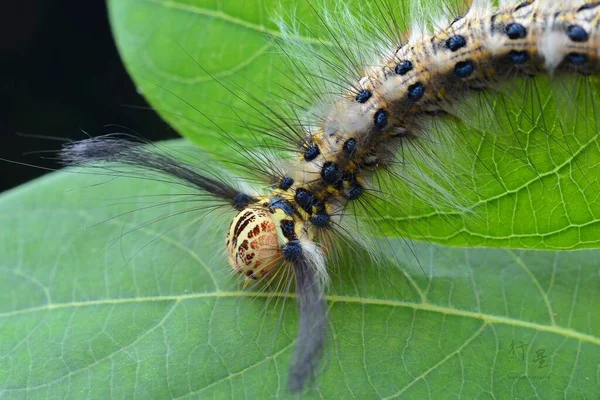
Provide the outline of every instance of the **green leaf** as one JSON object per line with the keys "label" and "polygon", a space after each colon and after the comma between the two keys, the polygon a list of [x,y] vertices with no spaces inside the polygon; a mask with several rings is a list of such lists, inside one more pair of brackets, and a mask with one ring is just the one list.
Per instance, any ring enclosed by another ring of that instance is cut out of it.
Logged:
{"label": "green leaf", "polygon": [[[470,210],[426,204],[408,186],[397,185],[395,204],[378,203],[377,225],[388,238],[378,240],[383,253],[379,263],[348,248],[338,265],[330,265],[333,283],[327,294],[331,321],[323,368],[307,398],[590,398],[600,387],[600,321],[595,316],[599,305],[600,273],[595,259],[599,250],[564,252],[454,248],[393,238],[400,235],[448,244],[550,248],[597,247],[596,216],[597,170],[596,117],[584,103],[596,100],[595,81],[551,81],[522,82],[503,95],[466,102],[464,122],[446,121],[435,129],[453,133],[464,152],[441,152],[439,161],[460,191],[458,204]],[[58,173],[0,196],[0,398],[253,398],[288,397],[285,387],[298,316],[292,295],[270,288],[261,292],[246,290],[225,262],[223,238],[229,215],[202,212],[180,187],[153,181]],[[254,140],[240,129],[237,117],[252,94],[277,92],[278,70],[284,66],[266,36],[279,34],[269,19],[279,1],[112,0],[109,8],[118,46],[137,85],[166,120],[198,146],[228,157],[232,154],[218,130],[203,118],[202,112],[232,133],[244,147]],[[309,27],[318,25],[305,2],[296,13]],[[239,99],[214,80],[215,76],[237,90]],[[564,92],[549,91],[553,86],[566,87]],[[198,163],[214,163],[201,155]],[[302,39],[315,44],[319,36]],[[196,59],[212,76],[194,64]]]}
{"label": "green leaf", "polygon": [[[285,397],[286,376],[295,337],[297,315],[292,296],[271,290],[256,293],[244,289],[221,256],[224,218],[198,211],[160,219],[198,205],[178,202],[184,193],[180,187],[152,181],[58,172],[1,196],[0,265],[0,395],[3,399],[72,398],[258,398]],[[596,260],[599,251],[551,252],[448,248],[422,243],[407,244],[392,238],[388,246],[396,250],[376,266],[365,257],[341,262],[327,296],[331,321],[323,369],[307,398],[393,397],[406,398],[588,398],[599,390],[600,319],[596,318],[599,301],[600,274]],[[150,206],[175,200],[161,208]]]}
{"label": "green leaf", "polygon": [[[281,94],[276,77],[280,77],[284,64],[277,53],[277,46],[270,38],[279,36],[278,28],[271,20],[278,5],[287,10],[293,10],[294,0],[225,2],[212,0],[125,0],[109,1],[110,17],[116,41],[123,60],[139,89],[162,116],[177,130],[200,146],[216,151],[230,151],[220,131],[234,132],[242,145],[249,145],[253,140],[248,130],[237,133],[241,125],[239,115],[251,111],[249,104],[253,95],[270,93]],[[311,20],[308,2],[296,9],[300,18]],[[307,37],[306,42],[317,41]],[[210,122],[215,121],[218,127]]]}
{"label": "green leaf", "polygon": [[600,94],[594,80],[569,77],[553,78],[540,77],[508,84],[515,97],[485,94],[463,103],[465,119],[459,122],[447,120],[433,137],[442,137],[451,132],[454,145],[450,151],[444,152],[445,141],[435,148],[437,168],[442,168],[449,182],[444,183],[443,176],[432,175],[442,187],[458,193],[460,207],[432,206],[421,199],[414,199],[414,187],[400,186],[395,197],[411,204],[407,212],[391,202],[381,205],[382,217],[376,218],[385,234],[393,234],[453,245],[546,249],[565,249],[598,248],[600,241],[600,202],[596,199],[600,188],[600,148],[598,144],[599,122],[594,104],[600,101]]}
{"label": "green leaf", "polygon": [[[494,95],[480,94],[462,105],[463,122],[440,119],[426,132],[435,139],[421,141],[432,153],[428,161],[438,170],[423,178],[422,171],[428,168],[407,154],[408,162],[418,167],[405,179],[392,181],[385,186],[393,188],[393,197],[377,204],[376,226],[387,236],[398,236],[460,246],[512,247],[542,249],[598,248],[600,208],[596,195],[600,190],[598,169],[600,154],[597,138],[598,117],[594,105],[599,103],[597,81],[575,78],[528,80],[510,84]],[[240,122],[256,112],[249,104],[254,96],[267,103],[289,94],[277,84],[289,82],[289,71],[274,42],[280,35],[272,19],[278,10],[294,11],[309,33],[300,40],[323,48],[328,39],[318,18],[307,2],[271,0],[235,2],[221,2],[205,0],[114,0],[109,2],[111,19],[117,43],[126,65],[141,91],[162,116],[182,134],[204,149],[235,157],[220,129],[231,133],[242,148],[256,146],[256,139]],[[434,189],[415,196],[415,186],[423,188],[432,180],[453,194],[449,202]],[[423,11],[435,15],[451,6],[443,0],[421,1]],[[348,5],[357,9],[371,6],[363,2],[348,1]],[[408,16],[398,21],[403,27],[411,23]],[[323,0],[333,8],[336,2]],[[218,124],[218,128],[204,117]]]}

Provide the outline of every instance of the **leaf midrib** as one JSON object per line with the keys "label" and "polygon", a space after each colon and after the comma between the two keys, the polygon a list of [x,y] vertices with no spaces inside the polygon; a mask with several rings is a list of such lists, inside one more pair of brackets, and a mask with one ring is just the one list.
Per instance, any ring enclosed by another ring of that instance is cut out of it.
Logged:
{"label": "leaf midrib", "polygon": [[[600,338],[568,328],[564,328],[556,325],[546,325],[495,315],[456,309],[437,305],[426,302],[416,303],[392,300],[333,295],[328,295],[324,297],[332,306],[336,303],[342,303],[366,305],[375,305],[408,308],[415,310],[433,312],[441,314],[479,320],[488,324],[500,324],[536,330],[555,334],[600,346]],[[273,297],[294,299],[295,295],[291,293],[236,291],[216,291],[210,292],[164,296],[152,296],[110,299],[48,304],[41,306],[0,313],[0,318],[6,318],[35,312],[84,307],[138,303],[171,301],[180,302],[187,300],[210,298],[273,298]]]}

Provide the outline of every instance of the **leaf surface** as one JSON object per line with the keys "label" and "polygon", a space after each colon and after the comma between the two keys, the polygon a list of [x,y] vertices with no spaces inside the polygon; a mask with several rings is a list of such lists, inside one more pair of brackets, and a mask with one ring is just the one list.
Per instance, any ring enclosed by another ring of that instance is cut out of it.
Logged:
{"label": "leaf surface", "polygon": [[[198,211],[178,186],[140,179],[115,178],[59,172],[1,196],[2,222],[0,245],[0,395],[4,398],[249,398],[284,397],[288,364],[292,354],[297,318],[293,295],[270,288],[263,292],[245,290],[225,262],[220,250],[228,215]],[[587,398],[599,388],[600,322],[596,317],[600,279],[596,251],[552,252],[452,248],[390,239],[389,247],[395,249],[375,266],[365,254],[350,255],[331,267],[333,282],[327,297],[330,308],[330,326],[323,368],[308,398],[390,397],[403,398],[477,397],[492,398]]]}
{"label": "leaf surface", "polygon": [[[388,239],[380,239],[383,255],[378,264],[357,249],[343,249],[344,258],[330,266],[333,284],[327,295],[331,320],[323,368],[307,398],[592,398],[600,386],[600,321],[597,317],[600,278],[595,249],[571,252],[449,247],[438,245],[574,249],[597,246],[598,174],[597,118],[589,104],[596,101],[595,80],[563,79],[559,82],[539,79],[514,84],[507,93],[465,101],[462,122],[446,121],[437,128],[441,134],[450,131],[464,152],[441,154],[440,162],[462,191],[460,207],[432,206],[413,194],[405,182],[393,183],[395,201],[377,203],[376,223]],[[231,214],[201,210],[205,205],[177,186],[161,182],[66,173],[56,173],[0,196],[0,398],[253,398],[286,397],[286,378],[298,320],[292,294],[272,288],[260,292],[244,289],[225,262],[223,236]],[[197,146],[227,158],[234,155],[223,133],[209,121],[214,120],[244,147],[257,144],[240,126],[252,97],[277,94],[282,63],[269,36],[278,36],[277,27],[270,20],[279,1],[113,0],[109,4],[112,24],[121,54],[139,88],[167,121],[195,144],[182,144],[191,153]],[[296,14],[311,27],[319,25],[309,7],[301,3]],[[213,165],[214,161],[199,155],[196,162]],[[319,35],[301,39],[318,45]],[[408,243],[396,236],[427,240]]]}

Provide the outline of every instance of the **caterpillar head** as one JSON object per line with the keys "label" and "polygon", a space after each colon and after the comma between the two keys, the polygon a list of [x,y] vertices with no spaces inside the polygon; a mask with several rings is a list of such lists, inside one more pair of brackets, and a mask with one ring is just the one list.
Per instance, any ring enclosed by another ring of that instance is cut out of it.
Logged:
{"label": "caterpillar head", "polygon": [[267,201],[266,206],[260,203],[252,205],[244,209],[235,216],[229,227],[226,240],[229,263],[233,269],[250,279],[257,280],[265,276],[281,262],[283,257],[281,248],[287,241],[282,230],[282,221],[294,220],[280,208],[272,208]]}

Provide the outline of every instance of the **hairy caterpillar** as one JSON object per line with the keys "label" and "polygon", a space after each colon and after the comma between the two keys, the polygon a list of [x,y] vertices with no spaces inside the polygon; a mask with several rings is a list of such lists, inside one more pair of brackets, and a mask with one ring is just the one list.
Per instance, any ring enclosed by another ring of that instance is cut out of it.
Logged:
{"label": "hairy caterpillar", "polygon": [[[229,230],[228,243],[232,266],[243,271],[249,279],[266,277],[276,268],[292,268],[296,273],[298,297],[301,302],[302,318],[297,357],[290,376],[290,388],[297,391],[312,374],[322,349],[324,310],[322,295],[326,277],[323,253],[312,243],[327,240],[326,235],[350,202],[361,201],[372,186],[371,175],[376,166],[391,166],[395,149],[412,140],[417,142],[424,133],[422,127],[431,115],[451,111],[452,102],[461,100],[468,92],[485,90],[514,76],[539,74],[547,72],[597,74],[597,2],[548,2],[540,1],[504,4],[497,11],[487,2],[475,2],[468,13],[453,23],[436,23],[440,28],[431,39],[421,28],[413,28],[413,35],[401,49],[387,49],[376,64],[365,70],[366,77],[346,86],[346,95],[338,98],[311,124],[291,127],[301,143],[296,163],[281,168],[283,173],[275,176],[275,188],[257,194],[242,192],[181,166],[173,160],[147,153],[128,142],[113,138],[86,141],[68,147],[62,155],[68,163],[77,164],[92,161],[117,161],[169,173],[207,191],[240,210]],[[258,244],[255,252],[249,252],[253,242]],[[273,171],[273,166],[267,165],[266,170]]]}

